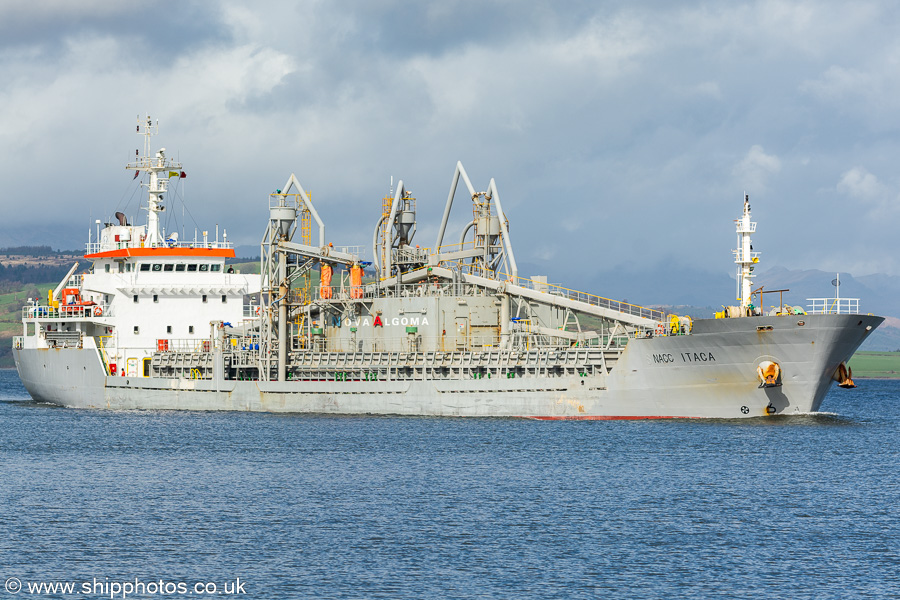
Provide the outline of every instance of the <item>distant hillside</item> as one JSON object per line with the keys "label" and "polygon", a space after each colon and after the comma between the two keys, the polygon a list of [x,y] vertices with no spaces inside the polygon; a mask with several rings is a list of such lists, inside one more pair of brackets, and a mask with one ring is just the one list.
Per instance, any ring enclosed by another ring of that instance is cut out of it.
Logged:
{"label": "distant hillside", "polygon": [[[892,351],[900,349],[900,277],[881,274],[854,276],[848,273],[840,273],[840,296],[844,298],[859,298],[860,311],[888,317],[884,324],[872,333],[860,349],[868,351]],[[785,303],[807,305],[807,298],[833,298],[837,289],[831,284],[838,274],[816,270],[791,270],[781,267],[774,267],[760,273],[756,279],[757,286],[762,285],[767,289],[778,289],[787,288],[791,290],[789,294],[785,294]]]}
{"label": "distant hillside", "polygon": [[247,257],[246,260],[259,260],[260,250],[260,245],[237,245],[235,249],[236,256],[243,257]]}
{"label": "distant hillside", "polygon": [[14,367],[11,344],[12,337],[16,335],[22,335],[23,328],[21,319],[23,306],[29,297],[46,299],[48,290],[54,286],[46,283],[36,285],[28,284],[14,286],[6,290],[0,290],[0,368]]}
{"label": "distant hillside", "polygon": [[0,248],[0,255],[7,255],[36,256],[40,257],[47,256],[51,256],[59,253],[62,251],[55,251],[49,246],[44,245],[42,246],[20,246]]}
{"label": "distant hillside", "polygon": [[14,247],[0,248],[0,289],[12,289],[2,283],[36,283],[61,279],[76,261],[85,262],[81,254],[73,251],[55,251],[49,246],[16,246]]}

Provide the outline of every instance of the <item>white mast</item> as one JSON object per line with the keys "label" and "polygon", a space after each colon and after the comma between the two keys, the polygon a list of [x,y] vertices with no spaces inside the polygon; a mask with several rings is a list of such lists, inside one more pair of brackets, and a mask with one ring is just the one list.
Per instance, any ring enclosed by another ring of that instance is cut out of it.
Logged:
{"label": "white mast", "polygon": [[144,136],[144,157],[138,157],[135,162],[127,164],[126,169],[147,172],[151,175],[148,187],[149,194],[148,203],[148,221],[147,234],[143,244],[148,247],[153,247],[158,245],[163,241],[159,231],[159,213],[166,209],[162,203],[169,183],[168,170],[176,171],[181,174],[182,164],[166,158],[164,147],[157,151],[154,157],[150,157],[151,149],[151,136],[158,134],[158,121],[154,125],[148,114],[141,132],[141,120],[138,116],[137,134]]}
{"label": "white mast", "polygon": [[759,263],[759,253],[752,251],[751,235],[756,229],[756,222],[752,222],[749,199],[749,195],[745,194],[742,216],[735,221],[738,238],[738,247],[734,251],[737,268],[737,278],[739,287],[737,299],[740,303],[742,313],[746,315],[746,310],[751,301],[753,272],[755,264]]}

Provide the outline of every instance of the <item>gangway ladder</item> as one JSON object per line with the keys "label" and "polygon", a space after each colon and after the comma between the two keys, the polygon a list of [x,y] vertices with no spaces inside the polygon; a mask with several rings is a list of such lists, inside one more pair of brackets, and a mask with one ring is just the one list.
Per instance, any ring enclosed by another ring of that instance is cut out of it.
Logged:
{"label": "gangway ladder", "polygon": [[383,279],[390,277],[390,273],[383,272],[387,263],[387,253],[391,252],[391,240],[387,238],[392,230],[393,224],[388,222],[391,213],[393,202],[393,177],[392,180],[390,194],[383,197],[382,200],[381,240],[381,246],[380,267],[382,271],[378,279]]}
{"label": "gangway ladder", "polygon": [[95,336],[102,364],[108,377],[112,375],[110,371],[108,355],[103,340],[106,337],[113,337],[111,336]]}
{"label": "gangway ladder", "polygon": [[[300,208],[300,237],[301,241],[304,245],[311,246],[312,218],[310,210],[303,201],[299,199],[298,193],[298,204]],[[312,288],[310,271],[308,268],[301,276],[300,294],[301,298],[299,304],[305,305],[309,303]],[[307,191],[307,195],[311,201],[311,192]]]}
{"label": "gangway ladder", "polygon": [[[297,202],[301,209],[300,212],[300,232],[301,242],[307,246],[311,246],[311,232],[312,222],[311,213],[304,202]],[[306,192],[311,201],[311,192]]]}

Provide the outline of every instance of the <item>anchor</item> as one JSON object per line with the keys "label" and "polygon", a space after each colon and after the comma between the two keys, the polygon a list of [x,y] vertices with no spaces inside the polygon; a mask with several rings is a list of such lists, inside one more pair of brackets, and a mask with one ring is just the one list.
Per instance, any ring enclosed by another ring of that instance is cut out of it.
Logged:
{"label": "anchor", "polygon": [[843,361],[837,369],[833,377],[838,382],[838,386],[845,389],[849,389],[857,387],[852,379],[852,370]]}

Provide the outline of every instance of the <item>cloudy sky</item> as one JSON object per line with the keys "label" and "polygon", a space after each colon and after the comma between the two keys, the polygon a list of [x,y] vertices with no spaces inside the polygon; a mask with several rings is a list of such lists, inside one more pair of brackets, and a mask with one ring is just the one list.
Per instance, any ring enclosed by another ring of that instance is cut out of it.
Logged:
{"label": "cloudy sky", "polygon": [[[0,1],[0,178],[0,244],[45,243],[68,249],[82,245],[92,222],[119,209],[136,214],[137,185],[124,167],[142,141],[133,131],[137,114],[149,114],[161,124],[157,144],[180,158],[189,176],[179,186],[168,220],[170,230],[224,227],[237,244],[258,244],[265,221],[268,194],[294,173],[311,193],[334,244],[369,244],[391,176],[404,181],[418,199],[419,245],[433,246],[455,162],[460,159],[480,190],[494,177],[511,222],[511,236],[524,275],[547,272],[552,280],[615,296],[597,273],[705,272],[731,274],[734,227],[746,190],[760,225],[753,244],[766,265],[900,275],[896,232],[900,219],[900,10],[892,1],[626,2],[585,1],[297,2],[222,1],[139,4],[108,0],[45,0],[33,3]],[[459,195],[457,223],[471,214],[466,198]],[[183,224],[180,198],[188,203]]]}

